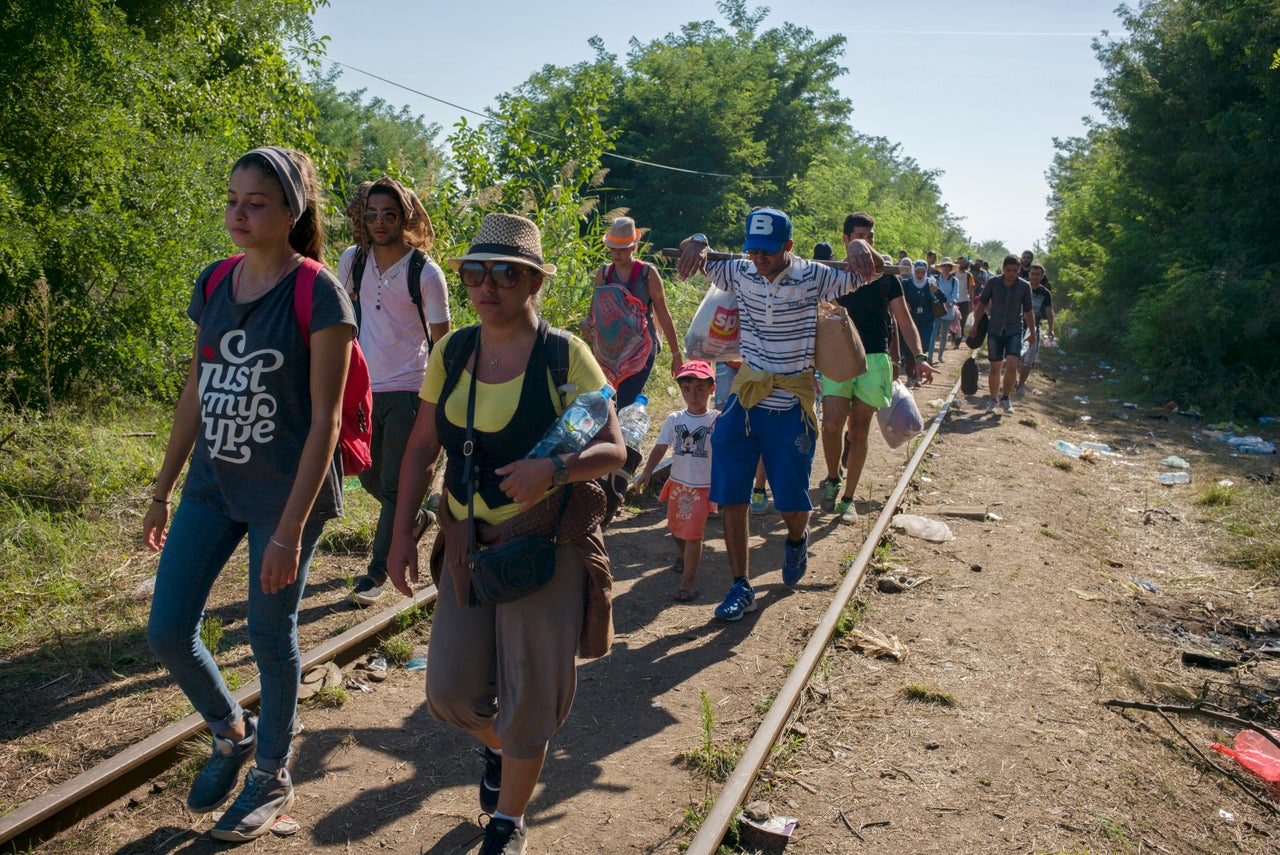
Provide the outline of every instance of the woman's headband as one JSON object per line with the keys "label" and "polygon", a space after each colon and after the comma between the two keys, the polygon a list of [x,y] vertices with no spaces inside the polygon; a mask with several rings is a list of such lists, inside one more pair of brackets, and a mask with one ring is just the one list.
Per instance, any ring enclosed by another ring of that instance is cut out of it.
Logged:
{"label": "woman's headband", "polygon": [[293,159],[284,149],[274,146],[264,146],[255,149],[250,153],[259,155],[270,164],[280,181],[294,221],[298,221],[307,208],[307,203],[302,173]]}

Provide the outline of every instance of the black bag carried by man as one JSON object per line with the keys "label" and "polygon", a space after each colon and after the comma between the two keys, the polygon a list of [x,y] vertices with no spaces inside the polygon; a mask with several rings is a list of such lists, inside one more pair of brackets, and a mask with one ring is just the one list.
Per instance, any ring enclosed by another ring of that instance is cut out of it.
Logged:
{"label": "black bag carried by man", "polygon": [[965,361],[962,366],[960,383],[961,391],[964,395],[973,395],[977,393],[979,382],[979,372],[976,359],[971,355]]}

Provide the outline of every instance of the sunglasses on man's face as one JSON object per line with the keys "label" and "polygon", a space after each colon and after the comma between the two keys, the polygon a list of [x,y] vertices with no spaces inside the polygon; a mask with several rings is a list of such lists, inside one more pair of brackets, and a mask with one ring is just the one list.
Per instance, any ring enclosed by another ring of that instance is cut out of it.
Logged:
{"label": "sunglasses on man's face", "polygon": [[520,281],[523,274],[524,265],[511,262],[463,262],[459,268],[460,277],[464,285],[469,288],[480,287],[487,274],[496,287],[507,289],[515,287]]}
{"label": "sunglasses on man's face", "polygon": [[763,249],[758,249],[754,248],[745,250],[745,254],[748,258],[755,257],[772,257],[778,254],[779,251],[770,252]]}
{"label": "sunglasses on man's face", "polygon": [[399,220],[400,216],[398,212],[391,210],[375,210],[371,209],[365,211],[364,216],[365,222],[372,224],[380,221],[387,224],[394,224]]}

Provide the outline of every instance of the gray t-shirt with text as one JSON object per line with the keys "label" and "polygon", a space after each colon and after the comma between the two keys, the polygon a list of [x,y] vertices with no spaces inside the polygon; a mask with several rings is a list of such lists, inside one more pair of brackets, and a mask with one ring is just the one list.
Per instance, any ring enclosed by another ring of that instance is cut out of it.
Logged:
{"label": "gray t-shirt with text", "polygon": [[[294,309],[296,270],[261,298],[245,304],[233,303],[230,275],[216,285],[206,305],[204,287],[216,264],[205,269],[197,279],[187,313],[198,326],[197,381],[201,420],[182,497],[219,510],[241,523],[269,524],[279,519],[290,494],[311,422],[310,361]],[[339,323],[355,327],[354,311],[348,296],[329,270],[318,273],[313,290],[311,333]],[[336,450],[312,510],[312,518],[342,517],[341,462]]]}

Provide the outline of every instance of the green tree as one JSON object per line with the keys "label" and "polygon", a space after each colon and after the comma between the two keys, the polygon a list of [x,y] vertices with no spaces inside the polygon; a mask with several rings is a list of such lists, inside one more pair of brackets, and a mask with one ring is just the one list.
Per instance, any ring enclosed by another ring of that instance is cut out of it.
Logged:
{"label": "green tree", "polygon": [[1148,0],[1135,9],[1120,7],[1127,37],[1094,45],[1106,72],[1094,91],[1105,118],[1083,138],[1061,141],[1049,175],[1052,188],[1050,256],[1058,284],[1066,287],[1085,346],[1127,362],[1150,378],[1148,389],[1221,407],[1271,408],[1280,400],[1280,292],[1273,286],[1280,269],[1280,187],[1274,178],[1280,165],[1280,79],[1267,68],[1280,32],[1274,0],[1240,0],[1230,4],[1201,0]]}
{"label": "green tree", "polygon": [[595,38],[596,59],[569,68],[547,67],[529,78],[516,92],[530,99],[542,125],[558,127],[564,115],[563,105],[586,79],[602,81],[609,96],[600,106],[603,125],[617,132],[615,156],[605,158],[611,172],[600,194],[606,208],[630,209],[651,232],[655,245],[666,245],[700,228],[720,244],[740,240],[742,217],[755,204],[785,205],[790,181],[841,136],[851,106],[834,89],[845,40],[841,35],[818,39],[810,30],[790,25],[761,30],[769,10],[760,8],[748,13],[742,0],[727,0],[718,4],[728,26],[709,21],[687,23],[678,31],[644,45],[633,39],[623,65]]}
{"label": "green tree", "polygon": [[816,156],[802,175],[793,180],[786,206],[793,219],[797,250],[806,255],[818,240],[832,242],[838,239],[845,215],[862,209],[876,218],[876,241],[879,251],[892,254],[899,248],[905,248],[914,257],[922,257],[929,247],[948,255],[961,255],[969,242],[941,200],[941,191],[936,182],[937,173],[922,169],[914,159],[902,157],[899,146],[883,138],[862,136],[847,128],[828,150]]}
{"label": "green tree", "polygon": [[330,195],[337,209],[343,209],[360,182],[388,175],[414,189],[425,198],[444,180],[444,159],[436,140],[441,131],[440,125],[424,123],[420,115],[414,115],[407,106],[397,108],[377,97],[365,102],[365,90],[341,91],[336,87],[341,72],[336,69],[327,74],[313,74],[309,81],[309,96],[317,111],[314,123],[315,140],[329,155],[332,174],[329,180]]}
{"label": "green tree", "polygon": [[[589,306],[594,270],[606,257],[598,238],[604,227],[598,223],[597,199],[583,196],[602,182],[601,155],[612,137],[600,121],[602,103],[607,98],[608,82],[605,76],[583,75],[571,94],[560,101],[560,113],[553,123],[525,94],[503,94],[487,120],[476,127],[462,119],[448,138],[450,180],[425,203],[437,230],[437,257],[446,258],[464,254],[485,213],[496,211],[527,216],[542,230],[544,259],[557,265],[557,274],[542,294],[542,313],[552,324],[574,328]],[[464,292],[458,292],[455,302],[461,324],[470,321],[470,307]]]}
{"label": "green tree", "polygon": [[77,390],[172,392],[176,387],[191,335],[183,313],[194,275],[206,261],[228,248],[218,215],[229,163],[249,147],[268,142],[311,148],[310,107],[304,83],[285,50],[285,41],[312,44],[309,0],[211,0],[198,4],[153,0],[84,3],[77,0],[7,1],[0,9],[0,128],[0,323],[0,361],[6,366],[1,394],[12,404],[47,404]]}

